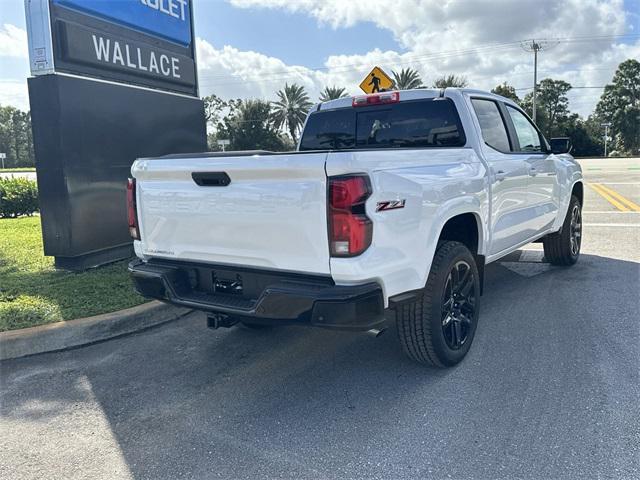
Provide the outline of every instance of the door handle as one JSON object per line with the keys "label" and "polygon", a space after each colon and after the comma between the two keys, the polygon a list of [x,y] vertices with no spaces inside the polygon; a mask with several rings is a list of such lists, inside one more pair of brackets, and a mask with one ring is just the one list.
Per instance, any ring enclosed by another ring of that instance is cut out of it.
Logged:
{"label": "door handle", "polygon": [[226,172],[192,172],[192,178],[196,184],[200,186],[211,187],[225,187],[230,184],[231,180]]}
{"label": "door handle", "polygon": [[531,166],[529,169],[529,175],[533,177],[535,177],[537,175],[537,171],[535,167]]}
{"label": "door handle", "polygon": [[496,181],[500,182],[506,179],[507,175],[505,171],[499,170],[494,174]]}

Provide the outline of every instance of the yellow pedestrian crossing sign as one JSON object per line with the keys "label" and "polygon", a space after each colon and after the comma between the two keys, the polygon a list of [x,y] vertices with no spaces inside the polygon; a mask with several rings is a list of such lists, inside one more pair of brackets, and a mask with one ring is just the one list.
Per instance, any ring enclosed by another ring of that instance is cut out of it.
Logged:
{"label": "yellow pedestrian crossing sign", "polygon": [[395,84],[393,80],[379,67],[375,66],[372,70],[361,83],[360,87],[365,93],[370,94],[393,89]]}

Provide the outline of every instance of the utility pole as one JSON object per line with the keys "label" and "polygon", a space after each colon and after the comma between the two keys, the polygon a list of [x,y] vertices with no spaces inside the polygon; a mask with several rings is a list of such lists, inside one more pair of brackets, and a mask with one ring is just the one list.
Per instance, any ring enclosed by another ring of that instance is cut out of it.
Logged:
{"label": "utility pole", "polygon": [[604,143],[604,157],[607,158],[607,151],[608,133],[610,126],[611,128],[611,123],[609,122],[608,122],[600,124],[605,128]]}
{"label": "utility pole", "polygon": [[548,46],[548,42],[537,42],[532,39],[530,43],[522,43],[521,46],[525,51],[534,53],[534,75],[533,94],[532,117],[533,121],[536,122],[537,96],[537,72],[538,52],[547,48]]}

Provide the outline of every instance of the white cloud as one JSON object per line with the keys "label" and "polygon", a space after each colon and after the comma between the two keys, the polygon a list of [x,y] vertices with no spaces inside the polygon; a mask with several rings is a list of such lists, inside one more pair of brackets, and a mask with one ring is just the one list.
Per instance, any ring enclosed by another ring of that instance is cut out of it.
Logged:
{"label": "white cloud", "polygon": [[[27,35],[25,30],[11,24],[5,23],[0,28],[0,59],[5,63],[23,59],[25,64],[28,57]],[[28,94],[26,78],[10,78],[17,74],[14,70],[10,76],[8,72],[3,72],[0,82],[0,105],[11,105],[24,110],[29,110]],[[18,70],[22,73],[22,67]]]}
{"label": "white cloud", "polygon": [[307,89],[314,89],[320,74],[302,66],[294,66],[286,65],[282,60],[251,51],[242,51],[230,46],[225,46],[220,49],[216,48],[204,39],[198,38],[196,42],[200,88],[202,96],[214,92],[226,98],[243,98],[247,97],[262,98],[272,97],[273,92],[286,82],[303,84]]}
{"label": "white cloud", "polygon": [[26,80],[0,80],[0,105],[11,105],[22,110],[29,110],[28,92]]}
{"label": "white cloud", "polygon": [[[322,69],[313,70],[299,65],[288,65],[280,59],[254,51],[242,51],[230,45],[213,45],[205,39],[197,39],[197,54],[201,95],[216,93],[224,98],[253,97],[273,99],[276,91],[288,83],[296,82],[305,86],[314,102],[325,85],[345,86],[351,95],[359,93],[358,84],[373,65],[379,65],[389,72],[405,67],[417,68],[426,84],[430,84],[439,76],[450,73],[466,76],[473,87],[487,89],[505,81],[516,87],[530,87],[533,75],[533,56],[522,49],[517,40],[525,38],[549,38],[548,48],[539,55],[539,78],[551,77],[564,79],[576,86],[601,86],[610,82],[617,65],[628,58],[640,58],[640,40],[631,45],[621,43],[609,36],[637,32],[637,17],[631,12],[625,12],[622,0],[545,0],[515,2],[511,0],[401,0],[376,6],[374,0],[227,0],[237,7],[278,9],[308,15],[335,28],[345,28],[364,22],[370,22],[392,33],[404,51],[375,49],[361,55],[333,55],[327,58]],[[27,58],[26,31],[5,23],[0,30],[0,57]],[[0,86],[0,103],[27,107],[26,82],[6,76]],[[602,91],[596,89],[574,89],[569,95],[572,109],[586,117],[593,109]],[[588,37],[608,37],[597,40],[556,42],[554,38]],[[520,90],[522,97],[528,90]]]}
{"label": "white cloud", "polygon": [[0,57],[24,58],[25,60],[28,56],[27,35],[25,30],[10,24],[4,24],[0,29]]}
{"label": "white cloud", "polygon": [[[363,55],[339,55],[328,57],[323,70],[312,70],[302,66],[288,65],[279,59],[251,51],[241,51],[229,46],[218,49],[205,40],[198,39],[198,58],[201,96],[215,93],[224,98],[255,98],[274,99],[276,91],[286,83],[296,82],[305,86],[314,102],[325,85],[345,86],[351,95],[361,93],[357,86],[373,65],[380,65],[388,71],[405,67],[412,67],[419,70],[426,84],[430,84],[443,73],[454,73],[467,76],[471,87],[488,90],[505,81],[517,88],[529,87],[533,80],[533,57],[517,45],[491,56],[465,55],[442,57],[399,52],[374,50]],[[627,58],[640,58],[640,41],[633,45],[619,45],[600,50],[581,63],[564,64],[551,58],[553,49],[539,54],[539,79],[548,77],[565,80],[576,86],[602,86],[610,82],[618,64]],[[601,89],[574,89],[569,95],[571,109],[585,117],[592,112],[601,94]],[[519,95],[523,96],[530,90],[519,90]]]}
{"label": "white cloud", "polygon": [[[406,52],[372,50],[364,55],[335,55],[326,60],[326,74],[307,73],[320,81],[329,77],[333,82],[353,89],[371,66],[378,64],[389,70],[410,66],[419,70],[427,85],[442,74],[453,73],[466,76],[473,87],[488,89],[505,81],[517,87],[532,85],[533,56],[522,49],[518,41],[527,38],[548,39],[547,50],[539,55],[540,78],[550,76],[567,80],[576,86],[601,86],[610,81],[618,63],[626,59],[640,57],[640,41],[631,46],[618,43],[612,36],[633,32],[633,14],[624,10],[623,0],[567,0],[563,2],[544,0],[525,2],[506,0],[403,0],[377,5],[371,0],[229,0],[233,5],[243,8],[270,8],[308,15],[335,28],[349,27],[361,22],[370,22],[391,32]],[[573,109],[584,116],[592,112],[601,90],[577,89],[570,94]]]}
{"label": "white cloud", "polygon": [[471,46],[480,43],[501,42],[536,36],[566,37],[571,36],[622,33],[626,27],[623,0],[568,0],[561,2],[553,0],[522,1],[502,0],[397,0],[392,3],[372,0],[227,0],[239,8],[263,8],[280,9],[308,15],[335,28],[352,26],[361,22],[371,22],[384,29],[391,31],[404,47],[414,50],[448,50]]}
{"label": "white cloud", "polygon": [[[317,101],[321,90],[328,85],[344,86],[352,94],[358,94],[357,85],[371,68],[372,61],[384,58],[394,62],[401,58],[398,53],[374,51],[368,55],[355,57],[342,56],[330,57],[326,64],[326,68],[315,70],[302,66],[285,64],[282,60],[252,51],[241,51],[228,45],[218,49],[204,39],[197,38],[197,51],[200,92],[202,96],[214,93],[224,98],[261,98],[270,100],[275,98],[275,92],[283,87],[285,83],[298,83],[305,87],[313,101]],[[353,62],[360,64],[360,68],[353,68]]]}

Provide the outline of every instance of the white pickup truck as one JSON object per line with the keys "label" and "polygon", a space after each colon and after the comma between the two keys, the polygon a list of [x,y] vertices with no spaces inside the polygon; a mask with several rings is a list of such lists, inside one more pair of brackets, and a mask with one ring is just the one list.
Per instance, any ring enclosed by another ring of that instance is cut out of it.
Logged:
{"label": "white pickup truck", "polygon": [[377,331],[383,329],[387,310],[394,313],[400,342],[407,355],[416,361],[443,367],[457,364],[468,352],[477,327],[484,266],[533,241],[542,240],[547,261],[556,265],[572,265],[579,259],[581,240],[582,173],[570,152],[569,139],[553,139],[550,146],[534,124],[512,100],[481,91],[449,88],[441,90],[411,90],[340,99],[316,105],[308,116],[296,153],[250,152],[188,154],[136,160],[128,189],[129,225],[138,258],[129,265],[138,291],[145,296],[208,312],[209,326],[298,324],[345,330]]}

